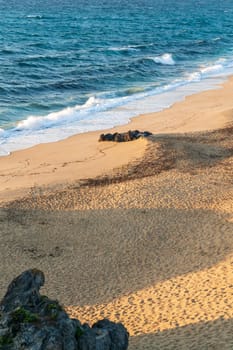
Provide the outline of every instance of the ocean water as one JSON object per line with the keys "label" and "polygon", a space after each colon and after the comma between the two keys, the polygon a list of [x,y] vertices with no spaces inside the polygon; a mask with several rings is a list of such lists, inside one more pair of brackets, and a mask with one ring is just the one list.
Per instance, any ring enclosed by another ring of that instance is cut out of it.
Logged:
{"label": "ocean water", "polygon": [[29,147],[38,143],[50,142],[65,138],[73,134],[102,129],[129,122],[130,118],[141,113],[161,110],[190,94],[215,87],[233,72],[233,0],[117,0],[113,2],[109,0],[9,0],[0,0],[0,155],[5,155],[15,150]]}

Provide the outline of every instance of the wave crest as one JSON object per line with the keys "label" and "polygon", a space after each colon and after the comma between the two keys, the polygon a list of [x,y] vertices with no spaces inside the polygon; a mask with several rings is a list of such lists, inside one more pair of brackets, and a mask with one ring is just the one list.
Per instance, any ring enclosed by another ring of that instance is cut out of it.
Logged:
{"label": "wave crest", "polygon": [[27,15],[26,18],[35,19],[41,19],[44,17],[42,15],[34,14],[30,15]]}
{"label": "wave crest", "polygon": [[188,75],[188,81],[193,82],[198,82],[202,80],[203,79],[211,77],[216,77],[224,73],[224,68],[227,68],[225,67],[224,66],[224,60],[219,60],[215,64],[208,66],[200,68],[200,70],[192,73]]}
{"label": "wave crest", "polygon": [[45,116],[30,116],[23,120],[17,123],[15,130],[19,131],[26,130],[37,130],[45,128],[48,128],[72,122],[74,120],[80,120],[84,118],[88,114],[86,113],[95,112],[109,107],[104,105],[101,100],[93,96],[87,100],[85,104],[81,105],[77,105],[73,107],[68,107],[56,112],[52,112]]}
{"label": "wave crest", "polygon": [[156,63],[164,65],[175,65],[175,62],[172,56],[172,54],[168,53],[166,53],[160,56],[152,57],[148,58],[151,59]]}

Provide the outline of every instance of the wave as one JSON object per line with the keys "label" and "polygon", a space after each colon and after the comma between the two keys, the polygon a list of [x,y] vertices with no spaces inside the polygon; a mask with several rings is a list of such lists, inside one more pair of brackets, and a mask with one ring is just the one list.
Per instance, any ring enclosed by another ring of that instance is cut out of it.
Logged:
{"label": "wave", "polygon": [[[207,78],[220,75],[224,73],[224,64],[226,67],[226,61],[223,59],[217,61],[215,64],[204,67],[200,67],[200,70],[187,74],[182,78],[173,80],[171,83],[164,85],[148,88],[146,89],[142,86],[129,88],[125,90],[125,94],[122,96],[118,96],[114,93],[105,94],[100,97],[92,96],[82,105],[76,105],[72,107],[68,107],[60,111],[50,113],[45,116],[31,116],[19,122],[15,128],[15,131],[30,130],[40,130],[46,128],[52,128],[70,124],[73,122],[80,122],[87,119],[96,113],[108,111],[134,101],[140,100],[146,97],[164,93],[164,92],[171,91],[179,87],[192,83],[200,81]],[[229,67],[229,62],[227,64]]]}
{"label": "wave", "polygon": [[154,61],[156,63],[164,65],[175,65],[175,62],[172,56],[172,54],[168,53],[166,53],[160,56],[152,57],[148,57],[148,59],[150,59]]}
{"label": "wave", "polygon": [[46,116],[31,116],[19,122],[15,128],[15,130],[19,131],[26,130],[39,130],[45,128],[58,127],[59,125],[71,123],[74,121],[79,121],[85,119],[89,114],[107,110],[107,109],[112,108],[120,104],[121,98],[105,99],[96,98],[94,95],[87,100],[85,104],[81,105],[77,105],[73,107],[68,107],[60,111],[50,113]]}
{"label": "wave", "polygon": [[110,51],[137,51],[138,49],[138,47],[136,46],[132,46],[128,45],[130,46],[115,47],[111,47],[107,49]]}
{"label": "wave", "polygon": [[227,73],[227,70],[231,69],[233,66],[233,61],[229,60],[229,61],[223,58],[222,58],[218,60],[212,65],[207,66],[203,67],[200,67],[200,70],[189,74],[187,80],[191,82],[198,82],[206,78],[215,77],[217,77],[223,75]]}
{"label": "wave", "polygon": [[41,19],[44,17],[42,15],[38,15],[34,14],[36,15],[33,14],[31,15],[27,15],[26,18],[37,19]]}
{"label": "wave", "polygon": [[[133,101],[142,99],[146,97],[162,93],[193,82],[198,82],[206,78],[221,75],[225,72],[224,68],[233,66],[233,61],[231,64],[223,59],[219,59],[215,64],[204,67],[200,67],[200,70],[187,74],[182,78],[176,79],[169,84],[153,87],[146,89],[142,86],[129,88],[125,90],[125,95],[119,97],[114,94],[103,95],[100,97],[92,96],[82,105],[76,105],[72,107],[68,107],[56,112],[52,112],[45,116],[30,116],[18,123],[14,130],[16,131],[29,130],[39,130],[45,128],[50,128],[57,127],[60,125],[66,125],[75,121],[80,121],[95,113],[102,112],[124,105]],[[1,136],[1,129],[0,134]]]}
{"label": "wave", "polygon": [[233,60],[229,60],[222,58],[212,64],[204,66],[193,72],[187,73],[182,77],[164,85],[146,86],[141,86],[129,88],[122,91],[109,93],[104,93],[89,97],[84,104],[67,107],[59,111],[53,112],[43,116],[38,116],[32,115],[21,121],[13,128],[4,130],[0,128],[0,156],[20,148],[26,148],[39,143],[56,141],[78,133],[109,128],[118,125],[125,124],[134,116],[140,114],[158,111],[168,107],[188,94],[192,94],[196,92],[214,87],[219,81],[218,76],[222,81],[225,76],[233,73]]}
{"label": "wave", "polygon": [[222,40],[222,38],[220,37],[215,37],[208,40],[206,39],[201,39],[194,41],[195,46],[196,45],[200,45],[201,46],[207,45],[211,42],[216,42]]}
{"label": "wave", "polygon": [[8,47],[1,49],[0,52],[1,54],[5,54],[10,55],[15,54],[19,52],[19,50],[14,48],[15,49],[10,48],[6,48]]}
{"label": "wave", "polygon": [[[110,47],[106,50],[111,51],[136,51],[147,48],[148,47],[150,47],[154,45],[153,43],[150,43],[146,44],[135,44],[124,46]],[[102,48],[101,50],[103,50]]]}
{"label": "wave", "polygon": [[204,45],[208,43],[208,41],[204,39],[198,39],[200,40],[196,40],[194,43],[194,44],[199,45]]}

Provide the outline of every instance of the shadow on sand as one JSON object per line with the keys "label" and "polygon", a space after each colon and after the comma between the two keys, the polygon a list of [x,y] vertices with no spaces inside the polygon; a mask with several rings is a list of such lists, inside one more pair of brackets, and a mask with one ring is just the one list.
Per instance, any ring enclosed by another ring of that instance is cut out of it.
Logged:
{"label": "shadow on sand", "polygon": [[49,296],[58,298],[61,302],[67,305],[80,305],[107,302],[126,293],[130,293],[167,279],[194,271],[198,271],[212,266],[220,261],[233,251],[233,223],[227,220],[228,216],[208,210],[190,210],[162,209],[121,209],[78,211],[55,211],[55,212],[31,210],[1,209],[0,214],[1,237],[0,244],[1,267],[0,282],[0,296],[4,294],[7,285],[12,278],[26,269],[36,267],[44,271],[46,278],[46,292]]}

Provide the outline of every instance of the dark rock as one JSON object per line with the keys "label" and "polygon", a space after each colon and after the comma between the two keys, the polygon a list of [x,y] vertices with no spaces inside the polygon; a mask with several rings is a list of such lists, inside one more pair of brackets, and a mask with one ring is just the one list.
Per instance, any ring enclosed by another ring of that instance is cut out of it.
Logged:
{"label": "dark rock", "polygon": [[113,136],[113,141],[118,142],[120,142],[120,134],[118,133],[114,133]]}
{"label": "dark rock", "polygon": [[36,269],[33,269],[26,271],[17,277],[12,281],[8,287],[7,292],[4,297],[0,304],[0,311],[9,311],[13,310],[19,306],[24,305],[36,305],[39,303],[40,299],[39,291],[40,287],[44,285],[45,278],[43,272]]}
{"label": "dark rock", "polygon": [[105,134],[102,134],[103,136],[102,135],[103,141],[113,141],[114,139],[113,134],[109,133]]}
{"label": "dark rock", "polygon": [[141,133],[137,130],[135,130],[131,132],[132,136],[132,139],[135,139],[133,140],[138,139],[138,135]]}
{"label": "dark rock", "polygon": [[26,271],[12,281],[9,286],[6,294],[0,304],[0,350],[66,350],[125,350],[128,346],[128,335],[127,331],[121,323],[116,324],[107,320],[98,321],[91,329],[87,324],[82,325],[78,319],[71,319],[56,300],[52,300],[45,296],[39,294],[39,290],[45,280],[43,272],[36,269],[32,269]]}
{"label": "dark rock", "polygon": [[78,338],[77,341],[78,344],[77,349],[84,350],[89,350],[96,349],[96,336],[94,332],[93,332],[91,328],[86,328],[84,332],[80,336],[76,337]]}
{"label": "dark rock", "polygon": [[113,140],[114,142],[116,137],[117,137],[118,133],[117,132],[112,134]]}
{"label": "dark rock", "polygon": [[101,134],[99,138],[99,141],[107,141],[122,142],[126,142],[135,140],[141,137],[147,137],[153,134],[147,131],[143,132],[136,130],[133,131],[129,130],[128,132],[122,133],[118,133],[118,132],[111,134],[109,133],[105,134]]}
{"label": "dark rock", "polygon": [[124,141],[124,137],[122,133],[116,133],[115,138],[114,136],[114,141],[119,142],[123,142]]}
{"label": "dark rock", "polygon": [[128,338],[129,334],[125,328],[121,323],[117,323],[117,324],[112,322],[107,319],[104,319],[97,322],[93,325],[92,329],[97,330],[95,329],[103,330],[107,331],[109,335],[111,342],[111,350],[126,350],[128,346]]}
{"label": "dark rock", "polygon": [[143,137],[147,137],[152,135],[152,133],[147,131],[144,131],[143,133]]}
{"label": "dark rock", "polygon": [[122,134],[123,138],[123,140],[124,142],[131,141],[133,140],[132,133],[133,132],[129,131],[127,132]]}
{"label": "dark rock", "polygon": [[104,141],[105,141],[105,134],[101,134],[99,138],[99,142]]}

